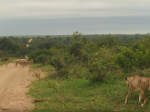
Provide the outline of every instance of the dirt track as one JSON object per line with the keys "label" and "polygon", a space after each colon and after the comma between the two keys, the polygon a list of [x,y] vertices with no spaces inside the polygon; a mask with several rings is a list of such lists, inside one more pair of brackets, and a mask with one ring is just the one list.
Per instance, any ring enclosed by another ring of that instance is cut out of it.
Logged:
{"label": "dirt track", "polygon": [[33,100],[30,96],[26,95],[26,93],[28,90],[27,86],[31,83],[31,81],[35,80],[35,76],[34,78],[31,73],[28,73],[28,67],[22,68],[24,67],[21,67],[15,68],[13,63],[9,63],[7,69],[5,65],[1,66],[0,67],[0,112],[28,112],[28,111],[33,109],[34,107],[33,103],[32,105],[32,100]]}

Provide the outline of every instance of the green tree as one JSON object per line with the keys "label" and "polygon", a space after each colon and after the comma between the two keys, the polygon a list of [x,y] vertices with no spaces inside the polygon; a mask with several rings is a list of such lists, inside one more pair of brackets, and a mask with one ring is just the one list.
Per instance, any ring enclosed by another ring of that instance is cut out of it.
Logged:
{"label": "green tree", "polygon": [[92,53],[90,57],[89,56],[88,64],[89,72],[90,72],[88,76],[88,78],[91,82],[102,81],[104,77],[110,74],[110,73],[112,74],[114,70],[113,61],[113,55],[115,55],[115,50],[113,49],[109,49],[105,47],[101,47],[97,52]]}
{"label": "green tree", "polygon": [[45,49],[43,48],[49,49],[55,44],[51,41],[43,41],[45,42],[40,42],[38,45],[39,50],[40,49]]}
{"label": "green tree", "polygon": [[75,42],[80,41],[80,40],[82,36],[82,34],[77,31],[73,33],[72,38],[71,37],[72,42]]}

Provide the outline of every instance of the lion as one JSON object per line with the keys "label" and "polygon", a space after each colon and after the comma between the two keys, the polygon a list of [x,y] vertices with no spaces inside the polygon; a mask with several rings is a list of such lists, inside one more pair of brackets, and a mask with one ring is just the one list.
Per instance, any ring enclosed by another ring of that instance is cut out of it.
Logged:
{"label": "lion", "polygon": [[25,67],[27,62],[27,60],[25,59],[19,59],[14,62],[15,63],[15,67],[17,67],[18,64],[23,67]]}
{"label": "lion", "polygon": [[8,65],[8,61],[5,61],[6,69]]}
{"label": "lion", "polygon": [[134,91],[139,91],[140,92],[139,95],[139,104],[143,98],[144,99],[144,103],[140,105],[143,106],[147,103],[147,100],[148,102],[146,94],[148,89],[150,90],[150,78],[146,77],[141,77],[137,75],[135,75],[131,77],[125,77],[126,83],[129,88],[129,91],[126,97],[125,103],[129,102],[128,101],[128,98],[131,96]]}

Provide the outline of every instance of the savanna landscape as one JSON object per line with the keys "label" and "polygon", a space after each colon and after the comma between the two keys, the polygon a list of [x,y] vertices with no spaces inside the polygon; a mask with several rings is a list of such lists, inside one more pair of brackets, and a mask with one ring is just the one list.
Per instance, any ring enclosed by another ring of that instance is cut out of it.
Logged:
{"label": "savanna landscape", "polygon": [[[13,79],[16,77],[21,77],[12,82],[14,86],[9,86],[8,92],[9,91],[15,90],[15,84],[26,84],[25,86],[21,86],[21,88],[27,88],[27,90],[23,90],[25,95],[23,97],[28,96],[29,100],[27,101],[21,100],[30,105],[25,107],[26,104],[22,103],[19,103],[17,99],[10,99],[15,95],[6,96],[4,91],[0,93],[0,94],[5,96],[2,98],[7,99],[7,102],[0,102],[1,111],[13,111],[11,105],[7,106],[8,102],[14,101],[16,105],[14,106],[17,111],[44,112],[150,112],[150,91],[145,91],[147,92],[148,102],[143,106],[140,105],[145,101],[138,103],[139,99],[139,92],[134,92],[131,96],[125,105],[125,100],[129,90],[124,77],[130,77],[134,75],[138,75],[142,77],[150,77],[150,34],[118,34],[84,35],[77,31],[70,35],[60,35],[16,36],[0,36],[0,70],[2,74],[6,76],[9,71],[9,76]],[[24,107],[21,111],[21,107],[17,109],[17,103]],[[26,80],[30,82],[27,83],[20,83]],[[7,104],[2,108],[3,103]],[[17,96],[19,96],[19,92],[16,92]],[[27,59],[24,61],[19,59]],[[9,83],[2,83],[6,85]],[[5,62],[7,61],[7,67]],[[1,76],[1,78],[5,76]]]}

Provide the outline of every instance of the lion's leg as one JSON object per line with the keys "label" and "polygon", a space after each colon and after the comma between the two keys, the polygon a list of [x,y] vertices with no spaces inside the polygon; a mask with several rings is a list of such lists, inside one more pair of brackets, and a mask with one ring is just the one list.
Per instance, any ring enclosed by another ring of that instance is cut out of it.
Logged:
{"label": "lion's leg", "polygon": [[128,98],[132,95],[133,91],[129,91],[126,98],[125,103],[129,102],[128,101]]}
{"label": "lion's leg", "polygon": [[7,68],[8,62],[9,61],[5,61],[6,68]]}
{"label": "lion's leg", "polygon": [[18,65],[18,63],[16,63],[16,68]]}
{"label": "lion's leg", "polygon": [[143,97],[142,96],[141,91],[139,94],[139,103],[140,103]]}
{"label": "lion's leg", "polygon": [[144,103],[140,105],[143,106],[147,103],[146,91],[142,91],[141,94],[144,99]]}
{"label": "lion's leg", "polygon": [[15,63],[14,67],[17,67],[17,63]]}

